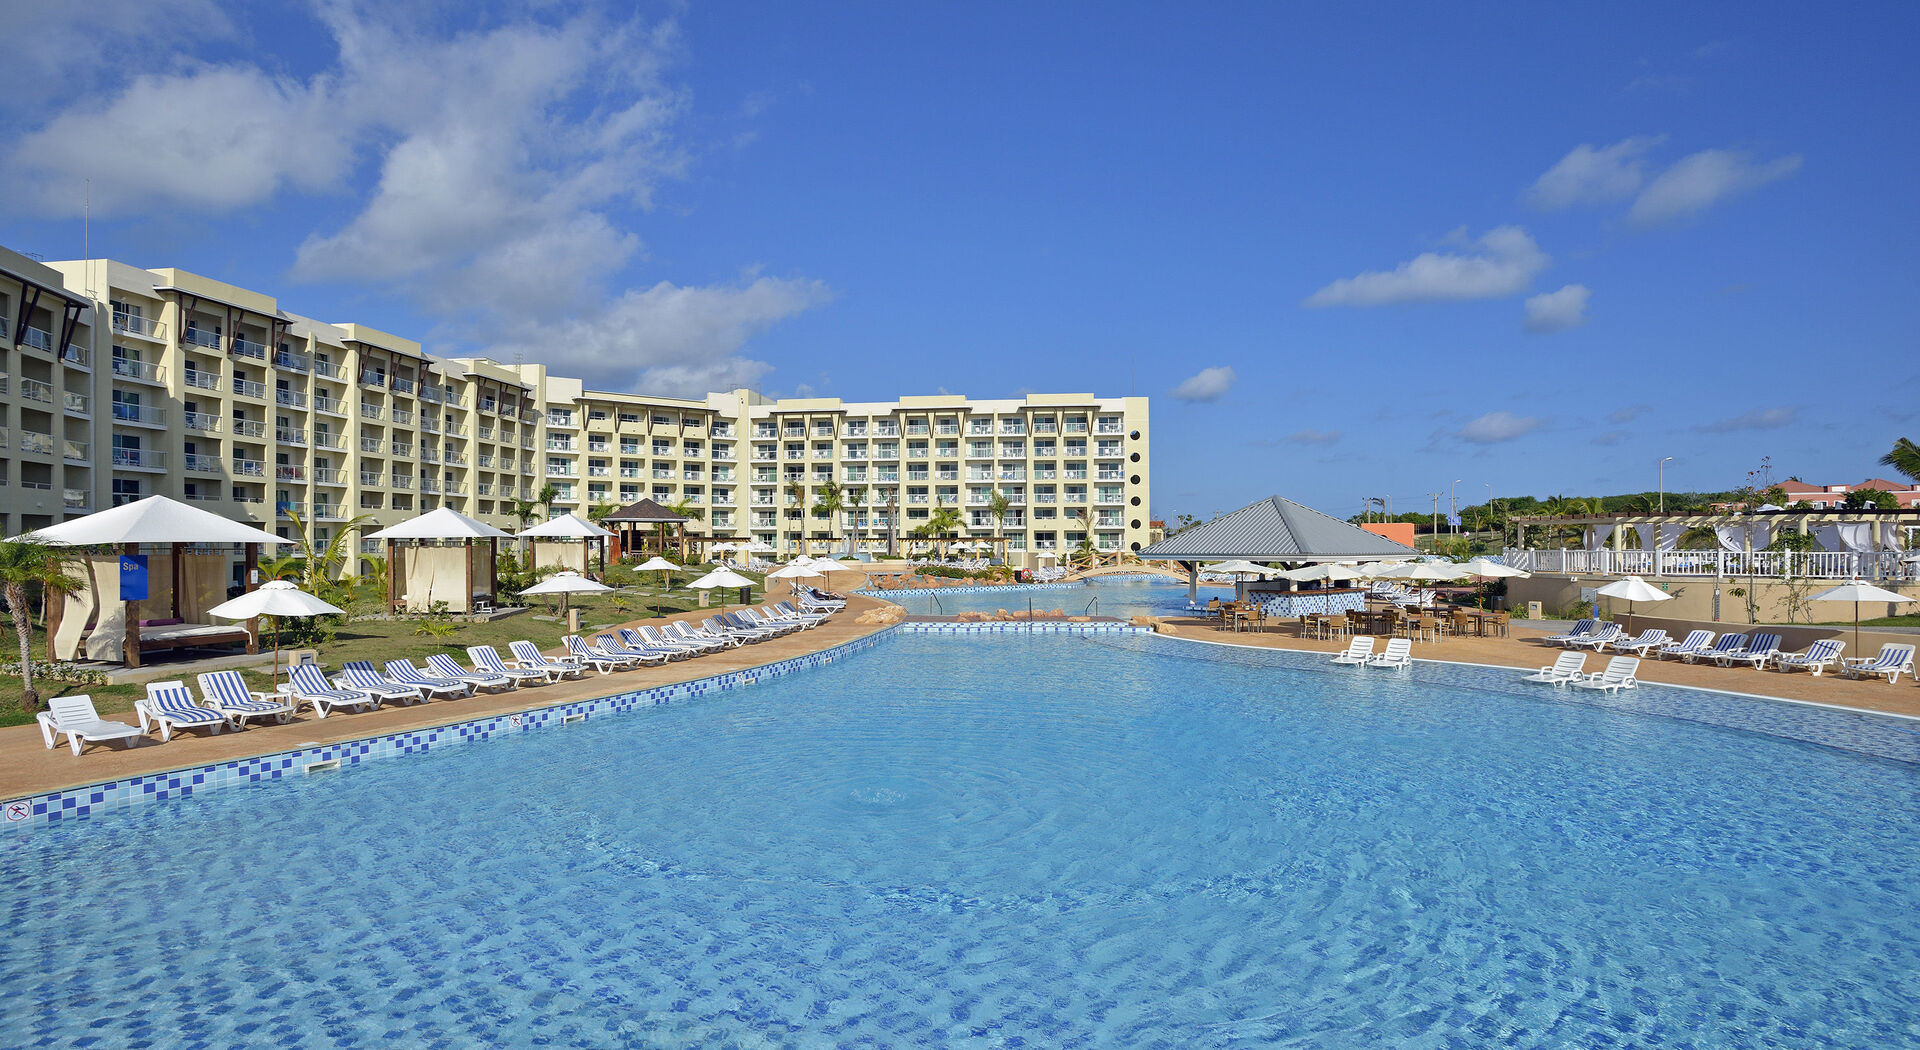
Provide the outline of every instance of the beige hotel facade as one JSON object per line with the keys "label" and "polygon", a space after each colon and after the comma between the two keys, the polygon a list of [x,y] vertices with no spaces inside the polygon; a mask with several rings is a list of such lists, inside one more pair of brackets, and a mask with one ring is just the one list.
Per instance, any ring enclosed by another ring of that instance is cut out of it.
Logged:
{"label": "beige hotel facade", "polygon": [[[522,526],[513,505],[554,487],[554,514],[646,499],[701,510],[689,531],[710,541],[763,541],[786,554],[885,549],[891,532],[899,545],[942,504],[961,514],[958,535],[979,541],[1001,536],[1011,564],[1030,566],[1089,540],[1104,553],[1133,550],[1148,543],[1150,476],[1148,398],[1045,393],[995,401],[936,394],[875,403],[818,398],[772,400],[743,389],[687,399],[589,389],[583,379],[550,374],[545,365],[426,355],[417,342],[357,324],[320,322],[283,309],[274,297],[175,269],[148,270],[105,259],[43,263],[0,247],[0,529],[9,536],[158,493],[287,535],[293,509],[324,539],[360,514],[384,527],[443,505],[512,532]],[[829,480],[842,486],[851,503],[833,518],[818,512],[819,488]],[[1009,503],[997,528],[988,504],[997,490]]]}

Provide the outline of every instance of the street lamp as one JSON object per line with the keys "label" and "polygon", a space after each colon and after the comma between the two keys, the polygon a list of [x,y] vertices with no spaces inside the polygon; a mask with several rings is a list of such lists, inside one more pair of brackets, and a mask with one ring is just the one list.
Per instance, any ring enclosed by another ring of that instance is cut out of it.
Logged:
{"label": "street lamp", "polygon": [[1449,490],[1450,512],[1450,529],[1453,534],[1458,535],[1458,522],[1457,487],[1461,479],[1455,479],[1451,484]]}
{"label": "street lamp", "polygon": [[1660,460],[1658,465],[1659,469],[1659,501],[1658,508],[1660,513],[1664,513],[1664,464],[1669,461],[1672,461],[1675,457],[1668,456]]}

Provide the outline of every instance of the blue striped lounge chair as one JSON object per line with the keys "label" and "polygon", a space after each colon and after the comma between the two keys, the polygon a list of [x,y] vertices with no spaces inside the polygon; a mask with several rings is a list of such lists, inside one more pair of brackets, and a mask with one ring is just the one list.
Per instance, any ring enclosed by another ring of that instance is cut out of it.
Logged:
{"label": "blue striped lounge chair", "polygon": [[1609,692],[1638,687],[1636,675],[1640,660],[1633,657],[1615,655],[1601,672],[1585,676],[1570,683],[1575,687]]}
{"label": "blue striped lounge chair", "polygon": [[790,601],[783,601],[772,607],[775,612],[781,615],[802,620],[816,625],[829,619],[832,614],[827,612],[811,613],[803,613]]}
{"label": "blue striped lounge chair", "polygon": [[728,629],[764,640],[785,633],[785,631],[756,624],[737,613],[723,613],[717,617]]}
{"label": "blue striped lounge chair", "polygon": [[379,697],[363,690],[341,688],[328,681],[318,666],[309,664],[289,667],[289,689],[296,702],[303,701],[311,705],[317,717],[324,719],[333,710],[340,707],[365,707],[376,710],[381,702]]}
{"label": "blue striped lounge chair", "polygon": [[594,641],[597,648],[609,653],[631,658],[639,665],[655,665],[667,663],[670,658],[667,654],[644,648],[637,648],[629,645],[612,633],[600,633],[595,636]]}
{"label": "blue striped lounge chair", "polygon": [[608,652],[596,648],[579,635],[565,635],[562,640],[569,654],[578,662],[591,667],[604,676],[618,669],[628,669],[638,665],[633,657]]}
{"label": "blue striped lounge chair", "polygon": [[1620,625],[1608,624],[1593,633],[1581,638],[1570,639],[1566,644],[1568,648],[1590,647],[1597,652],[1620,639],[1624,632]]}
{"label": "blue striped lounge chair", "polygon": [[429,696],[444,695],[454,698],[470,695],[474,689],[471,683],[429,676],[418,670],[410,660],[389,660],[384,665],[385,679],[421,690]]}
{"label": "blue striped lounge chair", "polygon": [[1693,653],[1682,654],[1683,661],[1691,663],[1698,659],[1716,660],[1723,654],[1738,652],[1746,647],[1748,635],[1742,633],[1722,634],[1709,648]]}
{"label": "blue striped lounge chair", "polygon": [[1589,636],[1593,633],[1598,621],[1593,619],[1582,619],[1575,622],[1569,631],[1562,634],[1542,637],[1540,641],[1545,644],[1563,645],[1572,640]]}
{"label": "blue striped lounge chair", "polygon": [[468,646],[468,655],[475,668],[481,672],[508,677],[517,682],[537,680],[543,683],[554,681],[556,676],[547,671],[521,667],[516,663],[509,665],[491,645]]}
{"label": "blue striped lounge chair", "polygon": [[1799,653],[1777,655],[1774,659],[1774,670],[1786,672],[1801,668],[1807,670],[1815,677],[1820,676],[1824,669],[1839,663],[1845,644],[1844,640],[1825,639],[1813,642],[1806,650]]}
{"label": "blue striped lounge chair", "polygon": [[1535,674],[1524,676],[1523,681],[1550,684],[1558,688],[1585,676],[1584,666],[1586,658],[1585,654],[1577,651],[1569,650],[1558,655],[1553,665],[1540,668]]}
{"label": "blue striped lounge chair", "polygon": [[383,677],[366,661],[352,661],[343,665],[340,673],[335,679],[335,684],[347,689],[357,689],[376,696],[383,702],[398,701],[407,706],[426,698],[420,688],[391,681]]}
{"label": "blue striped lounge chair", "polygon": [[798,623],[783,621],[775,621],[765,616],[758,609],[743,609],[736,615],[747,624],[753,627],[772,632],[777,637],[797,632],[802,629]]}
{"label": "blue striped lounge chair", "polygon": [[692,646],[700,652],[713,652],[737,647],[742,643],[737,639],[709,634],[702,628],[697,628],[685,621],[674,621],[660,629],[659,634],[670,642]]}
{"label": "blue striped lounge chair", "polygon": [[202,697],[202,705],[223,712],[235,726],[243,725],[246,719],[260,717],[271,717],[277,722],[286,723],[294,712],[294,704],[279,694],[249,690],[241,673],[233,669],[198,674],[198,682]]}
{"label": "blue striped lounge chair", "polygon": [[[471,685],[478,689],[505,691],[515,689],[518,683],[514,678],[475,669],[464,669],[448,654],[432,654],[426,658],[429,671],[440,679],[457,681]],[[390,671],[394,663],[409,664],[408,660],[389,662]]]}
{"label": "blue striped lounge chair", "polygon": [[1714,660],[1723,666],[1731,666],[1737,662],[1757,668],[1763,668],[1768,660],[1778,653],[1782,636],[1777,633],[1754,633],[1740,651],[1717,654]]}
{"label": "blue striped lounge chair", "polygon": [[667,655],[670,660],[686,659],[700,654],[702,650],[699,646],[670,639],[657,629],[645,625],[636,629],[622,629],[619,633],[622,639],[635,648],[643,648]]}
{"label": "blue striped lounge chair", "polygon": [[145,697],[136,701],[135,708],[143,733],[151,730],[153,722],[158,724],[163,742],[170,741],[174,729],[207,727],[214,736],[231,722],[228,716],[220,711],[195,704],[188,687],[181,681],[148,682]]}
{"label": "blue striped lounge chair", "polygon": [[1707,651],[1714,638],[1714,632],[1709,630],[1693,630],[1680,642],[1670,642],[1661,646],[1651,654],[1662,659],[1673,657],[1685,659],[1703,652]]}
{"label": "blue striped lounge chair", "polygon": [[50,698],[47,702],[48,710],[39,712],[36,717],[47,749],[57,747],[59,737],[64,734],[73,754],[79,756],[85,743],[132,739],[146,736],[140,728],[122,723],[101,719],[88,693],[70,696]]}
{"label": "blue striped lounge chair", "polygon": [[[1610,643],[1617,651],[1645,657],[1651,650],[1672,644],[1673,640],[1664,629],[1647,629],[1634,639]],[[1711,633],[1707,632],[1710,638]]]}
{"label": "blue striped lounge chair", "polygon": [[542,670],[554,676],[554,680],[564,677],[580,677],[587,673],[586,665],[571,659],[555,658],[545,655],[529,640],[517,640],[509,643],[509,649],[516,659],[517,665],[525,669]]}
{"label": "blue striped lounge chair", "polygon": [[1894,684],[1901,673],[1907,673],[1910,677],[1914,676],[1914,658],[1916,648],[1915,644],[1886,643],[1875,658],[1850,658],[1845,661],[1841,671],[1848,677],[1853,678],[1886,675],[1889,684]]}

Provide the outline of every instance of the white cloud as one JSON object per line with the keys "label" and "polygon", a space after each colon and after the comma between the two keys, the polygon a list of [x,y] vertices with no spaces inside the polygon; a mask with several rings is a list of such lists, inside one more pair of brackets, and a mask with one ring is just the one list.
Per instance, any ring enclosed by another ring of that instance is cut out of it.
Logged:
{"label": "white cloud", "polygon": [[1306,306],[1371,306],[1408,302],[1494,298],[1514,295],[1526,289],[1533,277],[1551,261],[1520,226],[1501,226],[1486,233],[1472,246],[1478,250],[1462,253],[1427,252],[1393,270],[1367,272],[1327,284],[1306,300]]}
{"label": "white cloud", "polygon": [[1798,407],[1785,406],[1752,410],[1736,416],[1694,428],[1705,433],[1723,433],[1752,430],[1778,429],[1788,426],[1795,422],[1798,412]]}
{"label": "white cloud", "polygon": [[1647,151],[1664,141],[1664,136],[1629,137],[1610,146],[1596,148],[1589,144],[1578,145],[1537,179],[1526,195],[1529,204],[1541,210],[1557,210],[1580,204],[1593,204],[1630,196],[1641,187],[1644,177],[1642,162]]}
{"label": "white cloud", "polygon": [[1485,414],[1470,421],[1455,432],[1455,436],[1464,441],[1476,444],[1494,444],[1515,440],[1540,428],[1545,423],[1541,418],[1529,416],[1522,417],[1503,410]]}
{"label": "white cloud", "polygon": [[1286,440],[1294,444],[1313,445],[1330,445],[1338,442],[1342,436],[1340,431],[1324,431],[1312,429],[1305,429],[1288,435]]}
{"label": "white cloud", "polygon": [[42,215],[69,216],[82,213],[81,182],[89,179],[90,206],[94,214],[113,217],[165,205],[212,213],[262,203],[288,186],[313,193],[337,187],[352,168],[351,132],[332,116],[324,84],[303,84],[270,76],[253,67],[205,67],[185,74],[139,76],[111,101],[70,108],[21,140],[6,170],[28,205]]}
{"label": "white cloud", "polygon": [[1525,328],[1532,332],[1555,332],[1585,324],[1587,320],[1586,311],[1591,291],[1583,285],[1569,284],[1556,291],[1529,297],[1525,302]]}
{"label": "white cloud", "polygon": [[761,277],[735,286],[683,287],[664,282],[644,290],[631,290],[599,312],[553,324],[525,322],[514,336],[486,348],[488,355],[500,360],[513,360],[515,355],[556,363],[559,356],[597,389],[634,389],[674,396],[698,397],[709,391],[752,385],[771,369],[766,363],[734,356],[756,335],[776,323],[830,300],[832,291],[818,281]]}
{"label": "white cloud", "polygon": [[1224,395],[1235,384],[1237,377],[1234,369],[1229,366],[1216,366],[1204,369],[1183,381],[1170,392],[1175,399],[1191,402],[1211,402]]}
{"label": "white cloud", "polygon": [[1652,180],[1635,200],[1629,212],[1629,219],[1638,225],[1649,226],[1693,215],[1732,195],[1790,176],[1800,168],[1803,159],[1797,154],[1758,164],[1742,152],[1719,149],[1708,149],[1686,156]]}
{"label": "white cloud", "polygon": [[1643,416],[1652,410],[1651,406],[1639,404],[1622,407],[1611,412],[1607,418],[1609,422],[1618,425],[1623,425]]}

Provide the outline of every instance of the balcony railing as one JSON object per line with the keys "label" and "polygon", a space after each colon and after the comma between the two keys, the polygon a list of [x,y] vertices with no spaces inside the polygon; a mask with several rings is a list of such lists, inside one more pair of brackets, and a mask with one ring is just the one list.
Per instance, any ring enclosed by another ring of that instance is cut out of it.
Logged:
{"label": "balcony railing", "polygon": [[152,319],[115,311],[112,316],[112,328],[115,332],[150,338],[158,338],[156,322]]}
{"label": "balcony railing", "polygon": [[384,410],[381,406],[365,403],[360,404],[360,414],[362,418],[370,420],[379,420],[383,418],[384,414]]}
{"label": "balcony railing", "polygon": [[54,452],[55,440],[52,435],[22,430],[19,447],[22,452],[45,454],[50,455]]}
{"label": "balcony railing", "polygon": [[231,461],[233,475],[251,477],[264,477],[265,466],[262,461],[247,459],[235,459]]}
{"label": "balcony railing", "polygon": [[397,489],[412,489],[414,480],[411,475],[396,473],[390,475],[391,487]]}
{"label": "balcony railing", "polygon": [[54,391],[52,386],[46,383],[35,380],[23,378],[20,383],[20,397],[25,400],[49,404],[54,402]]}
{"label": "balcony railing", "polygon": [[218,351],[221,345],[221,338],[219,334],[199,329],[190,325],[183,334],[182,342],[187,345],[209,350]]}
{"label": "balcony railing", "polygon": [[303,429],[298,428],[276,427],[275,432],[276,443],[299,446],[305,446],[307,442],[307,432]]}
{"label": "balcony railing", "polygon": [[394,441],[391,446],[392,454],[397,457],[408,457],[413,455],[414,447],[410,442],[406,442]]}
{"label": "balcony railing", "polygon": [[410,379],[396,376],[391,380],[390,389],[397,393],[410,394],[415,393],[416,387],[414,381]]}
{"label": "balcony railing", "polygon": [[245,357],[263,360],[267,357],[267,348],[264,344],[249,340],[243,337],[236,337],[233,342],[232,351],[235,355]]}
{"label": "balcony railing", "polygon": [[152,383],[161,383],[160,371],[157,365],[116,355],[112,359],[112,373],[116,377]]}
{"label": "balcony railing", "polygon": [[183,381],[186,386],[203,389],[216,390],[220,387],[220,375],[214,372],[198,369],[185,369],[183,373]]}
{"label": "balcony railing", "polygon": [[345,472],[338,469],[326,468],[316,468],[313,472],[314,481],[318,484],[337,486],[344,486],[346,482]]}
{"label": "balcony railing", "polygon": [[294,465],[277,465],[275,475],[277,481],[304,481],[306,476],[304,467]]}
{"label": "balcony railing", "polygon": [[307,398],[304,393],[284,388],[276,388],[275,393],[276,403],[288,407],[304,409],[307,404]]}
{"label": "balcony railing", "polygon": [[91,415],[91,400],[89,395],[84,394],[73,391],[67,391],[62,394],[62,405],[66,413],[70,415],[87,416]]}
{"label": "balcony railing", "polygon": [[361,471],[359,474],[359,482],[362,487],[378,487],[382,485],[383,475],[376,471]]}
{"label": "balcony railing", "polygon": [[186,412],[184,416],[185,427],[190,430],[207,433],[215,433],[219,432],[221,421],[219,416],[210,413],[196,412]]}
{"label": "balcony railing", "polygon": [[411,410],[396,407],[391,410],[392,414],[392,421],[398,425],[411,425],[414,419],[414,414]]}
{"label": "balcony railing", "polygon": [[311,363],[311,370],[316,375],[331,379],[341,379],[341,371],[340,366],[332,362],[315,359]]}
{"label": "balcony railing", "polygon": [[165,453],[154,450],[116,447],[112,449],[112,459],[114,467],[125,467],[147,469],[165,469]]}
{"label": "balcony railing", "polygon": [[187,471],[217,474],[221,472],[218,457],[201,454],[187,453],[184,457],[184,464]]}
{"label": "balcony railing", "polygon": [[238,395],[261,399],[265,399],[267,395],[267,387],[262,383],[243,379],[235,378],[232,382],[233,391]]}
{"label": "balcony railing", "polygon": [[1903,562],[1904,553],[1894,551],[1864,552],[1834,551],[1737,551],[1684,549],[1664,550],[1578,550],[1505,548],[1502,560],[1507,566],[1536,573],[1563,573],[1568,575],[1691,577],[1790,577],[1832,579],[1920,579],[1920,563]]}
{"label": "balcony railing", "polygon": [[273,364],[277,368],[303,372],[309,371],[311,366],[309,359],[302,355],[281,351],[275,354]]}

